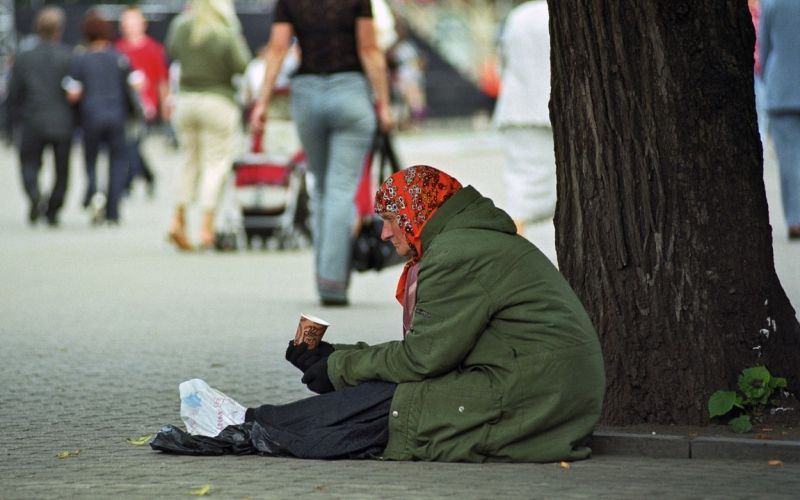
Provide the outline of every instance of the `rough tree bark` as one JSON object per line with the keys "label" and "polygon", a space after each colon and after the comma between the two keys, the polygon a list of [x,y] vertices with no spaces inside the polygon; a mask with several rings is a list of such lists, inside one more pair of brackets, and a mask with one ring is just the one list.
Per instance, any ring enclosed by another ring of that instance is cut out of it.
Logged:
{"label": "rough tree bark", "polygon": [[760,361],[776,374],[787,377],[796,392],[800,378],[800,326],[774,270],[772,242],[763,177],[762,153],[756,125],[752,74],[754,33],[745,0],[640,0],[549,0],[552,47],[551,119],[554,131],[558,181],[556,225],[559,266],[588,308],[601,337],[609,377],[603,421],[612,424],[657,423],[702,424],[707,422],[706,398],[716,389],[734,388],[737,372]]}

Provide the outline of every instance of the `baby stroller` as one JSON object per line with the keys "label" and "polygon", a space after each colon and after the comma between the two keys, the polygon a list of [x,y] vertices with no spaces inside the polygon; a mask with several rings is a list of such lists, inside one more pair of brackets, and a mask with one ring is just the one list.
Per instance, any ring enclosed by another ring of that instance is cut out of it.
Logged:
{"label": "baby stroller", "polygon": [[242,223],[248,249],[258,240],[262,249],[271,247],[271,242],[275,243],[278,249],[297,249],[310,245],[311,240],[309,198],[306,187],[305,177],[306,165],[304,152],[299,151],[289,158],[282,158],[263,153],[260,135],[253,135],[251,151],[234,163],[236,198],[242,213]]}

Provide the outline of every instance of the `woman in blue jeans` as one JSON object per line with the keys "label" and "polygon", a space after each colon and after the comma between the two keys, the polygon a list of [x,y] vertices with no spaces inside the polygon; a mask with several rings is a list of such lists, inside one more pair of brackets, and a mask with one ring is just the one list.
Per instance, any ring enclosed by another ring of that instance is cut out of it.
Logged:
{"label": "woman in blue jeans", "polygon": [[277,0],[268,50],[264,85],[252,112],[250,122],[255,132],[263,130],[274,83],[293,38],[297,37],[302,53],[301,65],[291,84],[292,112],[314,181],[312,190],[314,247],[317,290],[322,304],[332,306],[348,304],[352,232],[356,216],[353,200],[365,157],[369,149],[376,125],[385,131],[391,128],[393,120],[390,112],[385,56],[377,44],[370,0]]}

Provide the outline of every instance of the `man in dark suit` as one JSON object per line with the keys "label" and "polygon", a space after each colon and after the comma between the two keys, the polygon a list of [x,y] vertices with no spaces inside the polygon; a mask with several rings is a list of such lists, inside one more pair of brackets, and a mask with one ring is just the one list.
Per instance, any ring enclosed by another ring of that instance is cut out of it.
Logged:
{"label": "man in dark suit", "polygon": [[[68,74],[71,50],[60,42],[64,27],[65,17],[62,8],[48,5],[39,12],[36,19],[36,31],[39,39],[35,46],[18,54],[12,72],[9,87],[8,102],[13,123],[16,127],[23,184],[30,202],[29,221],[32,225],[41,216],[45,216],[49,225],[55,227],[58,223],[58,213],[63,203],[68,181],[69,160],[74,123],[73,110],[66,97],[61,81]],[[40,191],[38,179],[44,150],[48,145],[52,148],[56,172],[54,185],[49,196],[45,197]]]}

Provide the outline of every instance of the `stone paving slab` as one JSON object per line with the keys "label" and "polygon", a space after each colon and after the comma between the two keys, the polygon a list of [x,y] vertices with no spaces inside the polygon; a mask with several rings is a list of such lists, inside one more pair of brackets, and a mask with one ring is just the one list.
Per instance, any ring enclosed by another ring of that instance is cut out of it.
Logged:
{"label": "stone paving slab", "polygon": [[638,456],[653,458],[671,458],[675,459],[682,458],[687,459],[692,457],[690,440],[682,436],[660,435],[650,435],[629,433],[596,431],[592,436],[590,444],[594,455],[605,455]]}
{"label": "stone paving slab", "polygon": [[597,431],[592,435],[591,444],[594,455],[629,456],[635,457],[701,459],[746,460],[762,461],[779,460],[786,462],[800,462],[800,440],[783,440],[705,436],[688,437],[675,435],[630,433],[606,431]]}
{"label": "stone paving slab", "polygon": [[735,460],[780,460],[786,462],[800,462],[800,442],[796,441],[776,440],[762,440],[738,438],[716,437],[710,436],[706,437],[696,437],[691,440],[691,458],[709,458],[716,459],[721,458]]}

